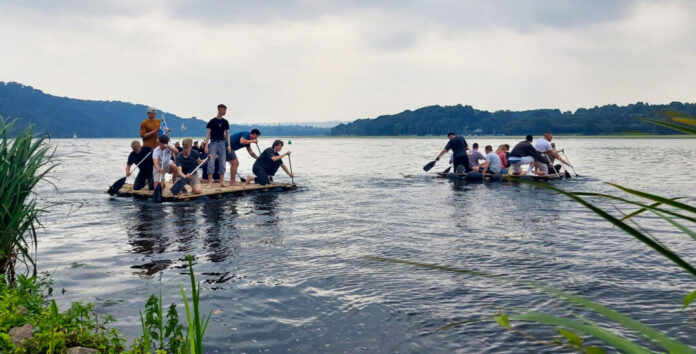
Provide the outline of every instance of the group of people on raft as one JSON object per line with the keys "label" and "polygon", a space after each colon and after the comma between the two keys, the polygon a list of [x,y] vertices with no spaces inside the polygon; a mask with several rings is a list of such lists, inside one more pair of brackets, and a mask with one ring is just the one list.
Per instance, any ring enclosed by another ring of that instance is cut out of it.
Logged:
{"label": "group of people on raft", "polygon": [[551,173],[556,174],[560,173],[561,164],[553,164],[557,160],[567,165],[573,167],[558,154],[552,141],[552,133],[547,131],[542,138],[534,140],[532,135],[527,135],[524,140],[515,145],[511,152],[508,144],[499,145],[495,153],[491,145],[484,146],[485,155],[478,151],[479,145],[475,142],[470,150],[464,137],[458,136],[453,132],[448,133],[449,142],[435,158],[437,162],[447,151],[452,150],[451,162],[454,166],[454,172],[459,173],[479,172],[484,175],[489,174],[504,174],[509,173],[509,168],[512,167],[512,175],[521,175],[521,165],[529,164],[528,174],[545,175]]}
{"label": "group of people on raft", "polygon": [[[218,114],[207,123],[205,141],[199,147],[197,140],[194,144],[190,138],[183,139],[182,144],[172,144],[166,130],[162,128],[161,121],[156,118],[157,109],[149,107],[147,111],[148,117],[140,123],[140,133],[143,141],[134,140],[131,144],[132,151],[128,157],[126,168],[126,176],[132,175],[131,166],[137,163],[139,170],[133,185],[134,190],[143,189],[147,183],[149,190],[153,190],[160,184],[166,189],[165,180],[166,174],[171,174],[173,184],[179,178],[184,178],[194,194],[202,194],[202,182],[211,185],[219,179],[220,187],[227,187],[224,178],[227,161],[230,166],[229,186],[243,186],[236,179],[239,162],[235,152],[243,147],[255,161],[252,168],[253,175],[246,177],[245,185],[254,182],[260,185],[269,184],[280,166],[290,177],[294,177],[283,163],[282,158],[290,155],[290,151],[279,154],[284,145],[282,140],[275,140],[272,145],[261,152],[258,146],[258,139],[261,133],[258,129],[238,132],[230,135],[229,122],[224,118],[227,108],[223,103],[217,106]],[[260,153],[258,156],[252,149],[250,145],[255,143]],[[203,177],[198,177],[198,166],[203,168]]]}

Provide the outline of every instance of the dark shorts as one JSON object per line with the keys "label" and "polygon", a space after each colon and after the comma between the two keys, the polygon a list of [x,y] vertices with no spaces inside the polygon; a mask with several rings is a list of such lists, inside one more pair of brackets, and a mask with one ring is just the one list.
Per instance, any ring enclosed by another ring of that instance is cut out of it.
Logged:
{"label": "dark shorts", "polygon": [[461,157],[457,157],[453,159],[453,163],[456,171],[458,165],[463,165],[465,169],[465,172],[469,172],[472,171],[471,166],[470,168],[468,156],[463,156]]}
{"label": "dark shorts", "polygon": [[237,159],[237,157],[235,151],[231,151],[226,153],[226,161],[232,161],[236,159]]}

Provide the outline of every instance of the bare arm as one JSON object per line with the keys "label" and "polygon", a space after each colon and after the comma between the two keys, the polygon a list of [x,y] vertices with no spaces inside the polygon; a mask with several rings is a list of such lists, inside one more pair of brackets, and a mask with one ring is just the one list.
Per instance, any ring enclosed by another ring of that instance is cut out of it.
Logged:
{"label": "bare arm", "polygon": [[293,177],[294,177],[294,176],[284,164],[281,165],[281,166],[288,176]]}
{"label": "bare arm", "polygon": [[250,146],[245,147],[250,155],[251,156],[255,159],[259,158],[258,157],[253,151]]}
{"label": "bare arm", "polygon": [[130,173],[131,165],[128,165],[127,163],[126,170],[126,176],[130,176]]}
{"label": "bare arm", "polygon": [[[287,152],[281,155],[275,156],[274,156],[271,158],[273,161],[277,161],[288,155],[290,155],[290,151]],[[283,167],[285,166],[283,165],[282,165]]]}
{"label": "bare arm", "polygon": [[155,168],[158,172],[163,173],[163,171],[160,167],[160,163],[158,158],[153,158],[153,164]]}
{"label": "bare arm", "polygon": [[442,151],[436,156],[435,160],[438,161],[441,156],[448,151],[446,150],[448,149],[442,149]]}
{"label": "bare arm", "polygon": [[205,141],[205,152],[206,154],[209,153],[209,146],[208,148],[211,133],[211,129],[209,128],[207,128],[206,136]]}
{"label": "bare arm", "polygon": [[225,139],[227,142],[227,151],[230,152],[231,150],[231,144],[229,130],[226,130],[225,133]]}

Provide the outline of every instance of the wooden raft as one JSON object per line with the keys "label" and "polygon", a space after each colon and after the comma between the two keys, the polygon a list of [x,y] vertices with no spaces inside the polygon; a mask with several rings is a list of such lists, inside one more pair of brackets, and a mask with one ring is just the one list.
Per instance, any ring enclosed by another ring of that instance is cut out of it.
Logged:
{"label": "wooden raft", "polygon": [[[528,174],[523,170],[520,175],[514,175],[510,172],[505,174],[496,174],[493,180],[501,180],[511,181],[516,179],[540,181],[545,181],[557,179],[563,179],[564,175],[560,173],[557,175],[554,173],[543,175]],[[438,178],[459,178],[471,181],[479,181],[484,179],[481,173],[475,172],[469,174],[465,173],[455,174],[457,173],[447,173],[437,172]],[[484,178],[489,181],[490,177],[487,176]]]}
{"label": "wooden raft", "polygon": [[[202,183],[202,194],[191,194],[191,187],[187,185],[183,191],[177,195],[173,195],[170,191],[170,187],[174,185],[171,181],[167,181],[166,188],[162,190],[162,200],[175,202],[186,201],[203,197],[218,198],[228,194],[243,194],[250,191],[267,192],[271,190],[278,189],[285,191],[293,190],[297,188],[296,184],[286,183],[273,183],[266,185],[259,185],[252,183],[246,186],[232,186],[220,187],[219,183],[214,183],[210,186],[206,183]],[[136,198],[147,199],[153,197],[153,191],[146,188],[138,190],[133,190],[133,184],[124,184],[117,194],[119,196],[131,196]]]}

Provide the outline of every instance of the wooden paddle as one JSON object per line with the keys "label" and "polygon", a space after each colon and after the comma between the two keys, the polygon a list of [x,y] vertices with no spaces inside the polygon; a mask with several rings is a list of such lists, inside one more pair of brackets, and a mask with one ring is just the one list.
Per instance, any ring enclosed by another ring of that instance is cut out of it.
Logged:
{"label": "wooden paddle", "polygon": [[[124,184],[128,176],[126,176],[121,178],[114,183],[112,185],[108,190],[108,194],[112,195],[112,196],[116,194],[121,188]],[[139,168],[140,164],[145,161],[146,158],[152,153],[150,152],[136,165],[135,169]]]}
{"label": "wooden paddle", "polygon": [[429,162],[424,166],[423,165],[423,170],[427,172],[428,171],[433,168],[437,161],[438,160],[434,160]]}
{"label": "wooden paddle", "polygon": [[[173,195],[176,195],[182,191],[186,184],[186,178],[180,178],[171,188],[170,190]],[[203,161],[193,170],[191,174],[197,173],[197,171],[204,163],[208,162],[208,158]]]}
{"label": "wooden paddle", "polygon": [[290,171],[291,173],[291,179],[293,186],[294,184],[294,179],[292,167],[291,159],[290,155],[288,155]]}
{"label": "wooden paddle", "polygon": [[570,163],[569,158],[568,160],[566,153],[565,155],[564,149],[559,150],[562,152],[566,160],[573,171],[576,177],[580,177],[576,172],[574,169],[573,165],[571,164]]}
{"label": "wooden paddle", "polygon": [[[155,189],[153,193],[153,201],[156,203],[161,203],[162,201],[162,184],[164,180],[165,171],[161,172],[161,177],[160,182]],[[164,159],[162,159],[161,167],[163,170],[164,160]]]}

